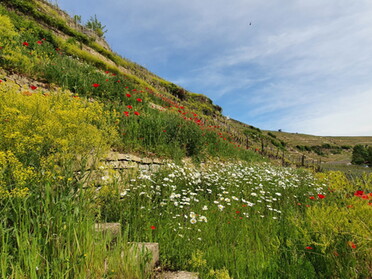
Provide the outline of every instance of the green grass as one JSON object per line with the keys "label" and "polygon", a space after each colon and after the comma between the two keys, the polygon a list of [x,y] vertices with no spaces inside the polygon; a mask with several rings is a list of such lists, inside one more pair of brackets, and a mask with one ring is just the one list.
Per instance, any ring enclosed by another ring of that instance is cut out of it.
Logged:
{"label": "green grass", "polygon": [[[271,166],[267,164],[259,165],[239,165],[228,163],[215,163],[201,169],[171,164],[167,169],[155,174],[144,172],[131,179],[129,184],[115,188],[106,187],[103,192],[98,194],[101,200],[110,193],[116,193],[116,199],[111,199],[114,205],[101,208],[102,217],[121,222],[128,230],[128,239],[135,241],[158,241],[162,252],[161,257],[162,263],[166,268],[194,270],[199,272],[202,278],[217,278],[212,272],[224,270],[233,278],[367,278],[371,270],[368,266],[372,259],[368,251],[371,241],[371,236],[368,200],[353,196],[355,190],[371,191],[371,176],[364,182],[360,181],[353,186],[341,173],[324,177],[316,178],[309,172]],[[118,210],[115,218],[109,209],[115,205]],[[357,221],[345,227],[349,219]],[[106,203],[110,205],[110,199],[105,199]],[[357,248],[351,248],[352,242]]]}
{"label": "green grass", "polygon": [[[129,63],[69,29],[58,18],[54,20],[36,9],[34,1],[5,1],[76,38],[66,41],[45,30],[32,20],[0,7],[0,67],[61,88],[55,91],[38,88],[21,87],[0,77],[0,273],[2,278],[144,278],[144,259],[136,257],[129,252],[127,241],[154,241],[160,243],[163,268],[195,270],[204,278],[368,278],[371,273],[371,232],[370,203],[372,187],[372,176],[358,167],[349,173],[335,172],[313,174],[307,171],[276,167],[266,163],[258,153],[246,149],[245,138],[247,134],[254,148],[271,144],[282,150],[284,142],[278,133],[266,136],[259,129],[223,119],[209,99],[202,95],[191,95],[175,85],[150,75],[141,67]],[[99,170],[100,161],[109,149],[175,159],[179,163],[183,157],[191,157],[197,166],[168,164],[156,173],[141,171],[130,173],[111,169],[101,173],[105,180],[86,183],[83,178],[85,168]],[[115,246],[110,237],[94,233],[94,222],[121,222],[122,233]],[[74,40],[86,43],[118,65],[105,62],[83,50]],[[121,74],[117,65],[129,67],[132,74]],[[149,81],[163,92],[148,85]]]}

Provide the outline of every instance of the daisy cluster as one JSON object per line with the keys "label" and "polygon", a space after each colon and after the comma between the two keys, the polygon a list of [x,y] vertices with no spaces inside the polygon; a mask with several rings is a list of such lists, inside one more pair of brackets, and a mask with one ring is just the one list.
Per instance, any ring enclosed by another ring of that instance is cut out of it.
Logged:
{"label": "daisy cluster", "polygon": [[176,231],[185,230],[200,230],[210,222],[227,221],[223,218],[239,219],[266,218],[278,221],[288,208],[288,203],[292,206],[305,201],[310,196],[322,192],[325,187],[315,180],[309,172],[300,172],[294,169],[276,167],[269,164],[251,165],[242,165],[231,163],[213,163],[202,167],[179,166],[170,162],[165,169],[157,173],[152,173],[144,171],[135,179],[131,180],[129,186],[121,194],[128,206],[138,206],[129,211],[136,212],[139,208],[141,217],[153,222],[162,223],[166,220],[167,228]]}

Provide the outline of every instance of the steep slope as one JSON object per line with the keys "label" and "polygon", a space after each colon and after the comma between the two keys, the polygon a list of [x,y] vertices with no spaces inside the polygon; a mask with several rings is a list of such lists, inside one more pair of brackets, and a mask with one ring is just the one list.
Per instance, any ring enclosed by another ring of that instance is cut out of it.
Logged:
{"label": "steep slope", "polygon": [[[222,108],[216,105],[205,95],[190,92],[153,74],[143,67],[120,56],[112,51],[104,39],[95,32],[79,24],[64,11],[44,0],[1,0],[0,12],[2,16],[2,31],[0,37],[0,65],[5,71],[0,78],[18,80],[11,77],[10,73],[18,73],[21,79],[28,79],[35,86],[49,88],[54,86],[69,90],[74,95],[105,103],[106,110],[113,111],[120,138],[113,145],[114,149],[181,158],[185,156],[203,157],[208,156],[251,158],[253,153],[245,153],[249,149],[286,164],[302,164],[304,154],[312,163],[329,160],[345,160],[350,157],[350,148],[342,148],[341,144],[330,152],[325,152],[315,147],[308,152],[302,143],[296,140],[296,134],[270,133],[232,119],[222,116]],[[134,120],[133,110],[141,115],[141,121]],[[317,137],[319,146],[329,142],[322,142],[323,138]],[[371,144],[372,138],[366,137],[367,144]],[[327,155],[338,152],[339,156]]]}
{"label": "steep slope", "polygon": [[[5,81],[22,79],[32,93],[58,87],[69,91],[73,97],[87,98],[91,101],[103,103],[106,111],[110,116],[111,124],[116,127],[118,134],[117,140],[111,142],[112,147],[120,151],[144,153],[176,158],[187,156],[201,159],[210,156],[215,157],[238,158],[248,160],[257,157],[244,146],[238,143],[238,136],[235,131],[226,125],[226,120],[221,114],[221,108],[217,106],[206,96],[189,92],[152,74],[142,67],[123,58],[111,51],[107,43],[92,32],[75,23],[67,14],[45,1],[3,1],[0,9],[2,28],[0,45],[1,67],[5,70],[0,78]],[[20,91],[27,90],[21,86]],[[16,73],[16,79],[12,73]]]}

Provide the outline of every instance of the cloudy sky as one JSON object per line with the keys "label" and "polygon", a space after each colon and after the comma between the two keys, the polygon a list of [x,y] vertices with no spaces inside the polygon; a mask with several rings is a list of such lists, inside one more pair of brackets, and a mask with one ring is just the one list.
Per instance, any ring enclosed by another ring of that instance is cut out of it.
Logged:
{"label": "cloudy sky", "polygon": [[225,115],[262,129],[304,133],[318,135],[361,135],[372,136],[372,1],[367,0],[217,0],[52,0],[71,15],[81,15],[84,23],[94,14],[107,28],[106,38],[113,50],[124,57],[144,66],[154,73],[193,92],[205,94],[222,107]]}

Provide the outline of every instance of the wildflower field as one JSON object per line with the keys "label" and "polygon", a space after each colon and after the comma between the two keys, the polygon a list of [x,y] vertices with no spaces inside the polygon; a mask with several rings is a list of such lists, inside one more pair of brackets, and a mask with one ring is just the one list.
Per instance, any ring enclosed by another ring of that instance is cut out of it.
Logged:
{"label": "wildflower field", "polygon": [[[239,144],[223,125],[213,119],[213,104],[206,102],[198,104],[189,96],[200,98],[197,94],[188,96],[187,107],[181,100],[183,91],[155,78],[147,79],[121,72],[118,67],[129,66],[140,73],[140,67],[129,64],[56,19],[39,12],[34,1],[2,1],[12,8],[0,6],[0,278],[147,278],[153,275],[146,271],[146,258],[133,255],[128,242],[159,242],[161,269],[197,271],[201,278],[370,278],[372,274],[371,227],[372,174],[360,171],[357,176],[339,171],[316,173],[309,170],[280,167],[270,163],[258,153],[256,147]],[[110,150],[171,159],[157,171],[104,169],[102,161]],[[95,232],[94,224],[100,222],[120,222],[122,231],[114,243],[111,236]],[[69,34],[68,40],[61,38],[29,18],[15,13],[16,8],[38,17]],[[37,84],[21,85],[7,78],[13,72],[23,75]],[[85,51],[83,43],[115,62],[115,66]],[[181,99],[156,89],[160,83],[167,84]],[[92,170],[101,174],[101,181],[87,181],[86,172]],[[188,156],[193,163],[181,163]]]}
{"label": "wildflower field", "polygon": [[240,165],[232,163],[215,163],[201,168],[185,167],[170,164],[166,170],[155,174],[141,173],[130,181],[126,188],[119,187],[115,204],[120,208],[115,219],[110,211],[102,213],[107,219],[123,222],[127,238],[138,241],[154,241],[160,243],[162,264],[171,269],[186,269],[198,271],[202,278],[368,278],[371,271],[371,205],[369,201],[372,197],[371,188],[372,176],[366,176],[353,184],[340,172],[314,175],[307,171],[278,167],[267,164]]}

